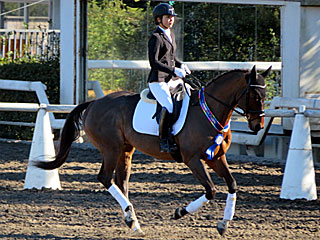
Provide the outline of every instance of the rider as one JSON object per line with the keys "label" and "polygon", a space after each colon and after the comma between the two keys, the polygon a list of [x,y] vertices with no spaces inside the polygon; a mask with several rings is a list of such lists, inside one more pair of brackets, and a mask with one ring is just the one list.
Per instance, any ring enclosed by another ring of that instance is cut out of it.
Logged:
{"label": "rider", "polygon": [[154,8],[153,12],[153,16],[155,23],[158,27],[154,32],[148,42],[148,52],[151,69],[148,80],[149,89],[162,107],[159,125],[160,149],[161,152],[168,152],[176,150],[176,146],[170,145],[169,139],[171,136],[171,126],[169,126],[169,116],[173,111],[173,104],[169,89],[170,82],[182,78],[191,73],[187,66],[177,59],[176,54],[176,47],[175,36],[171,29],[174,23],[176,14],[173,7],[166,3],[161,3]]}

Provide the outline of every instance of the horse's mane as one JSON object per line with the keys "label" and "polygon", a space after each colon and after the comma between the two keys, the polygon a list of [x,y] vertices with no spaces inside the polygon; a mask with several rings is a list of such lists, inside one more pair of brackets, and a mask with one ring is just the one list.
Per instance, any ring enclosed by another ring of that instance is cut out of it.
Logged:
{"label": "horse's mane", "polygon": [[[225,75],[237,72],[245,73],[249,71],[248,70],[238,69],[233,69],[235,70],[231,70],[223,73],[212,79],[205,84],[205,88],[206,87],[212,83],[213,83],[219,79],[225,76]],[[191,101],[193,106],[195,105],[199,105],[198,96],[198,94],[199,88],[195,88],[197,89],[192,90],[192,99]]]}
{"label": "horse's mane", "polygon": [[228,74],[236,72],[241,72],[245,73],[243,72],[248,72],[248,70],[238,69],[233,69],[235,70],[231,70],[223,73],[224,74],[219,75],[216,77],[207,82],[206,86],[207,86],[212,83],[223,77]]}

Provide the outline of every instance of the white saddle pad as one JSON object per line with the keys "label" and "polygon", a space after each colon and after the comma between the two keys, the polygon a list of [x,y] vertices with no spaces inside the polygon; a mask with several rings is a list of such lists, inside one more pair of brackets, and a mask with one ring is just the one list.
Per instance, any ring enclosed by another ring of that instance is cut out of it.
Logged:
{"label": "white saddle pad", "polygon": [[[153,120],[152,118],[156,111],[156,108],[157,104],[150,103],[144,102],[144,101],[140,99],[135,109],[135,110],[133,118],[133,126],[134,130],[140,133],[159,136],[159,126],[155,118]],[[188,94],[185,94],[183,101],[181,110],[180,115],[178,119],[172,128],[172,133],[173,135],[177,135],[181,130],[184,124],[187,115],[190,98]]]}

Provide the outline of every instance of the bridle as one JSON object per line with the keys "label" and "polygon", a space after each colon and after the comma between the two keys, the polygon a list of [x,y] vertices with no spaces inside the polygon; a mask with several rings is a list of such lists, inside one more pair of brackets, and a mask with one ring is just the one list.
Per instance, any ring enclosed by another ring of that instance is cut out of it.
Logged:
{"label": "bridle", "polygon": [[200,85],[204,94],[213,99],[237,113],[247,118],[249,120],[247,121],[252,121],[256,119],[257,118],[251,119],[249,117],[250,114],[259,114],[258,118],[259,117],[261,117],[265,116],[264,110],[250,110],[249,108],[250,92],[250,88],[256,88],[265,89],[267,85],[257,85],[251,84],[252,80],[250,74],[248,77],[248,82],[246,88],[244,89],[236,100],[237,104],[243,96],[246,95],[246,104],[245,109],[241,109],[244,111],[242,112],[238,111],[236,108],[226,103],[207,92],[206,93],[205,89],[207,85],[202,82],[197,78],[193,75],[191,74],[188,76],[192,76],[198,83],[197,82],[198,87]]}

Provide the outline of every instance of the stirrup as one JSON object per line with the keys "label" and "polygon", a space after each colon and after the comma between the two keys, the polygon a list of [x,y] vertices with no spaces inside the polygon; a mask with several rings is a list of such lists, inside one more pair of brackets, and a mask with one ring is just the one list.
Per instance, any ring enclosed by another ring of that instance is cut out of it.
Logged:
{"label": "stirrup", "polygon": [[176,143],[172,143],[174,144],[169,144],[169,146],[170,152],[174,152],[178,150],[178,147]]}
{"label": "stirrup", "polygon": [[170,142],[170,140],[164,139],[160,139],[160,152],[166,152],[173,153],[177,151],[178,149],[178,147],[176,143],[174,142]]}
{"label": "stirrup", "polygon": [[169,134],[168,143],[170,151],[170,153],[173,153],[177,151],[178,150],[178,146],[175,141],[174,138],[173,134],[171,132],[171,128],[169,128]]}
{"label": "stirrup", "polygon": [[168,142],[168,139],[160,139],[160,152],[170,152],[170,146]]}

